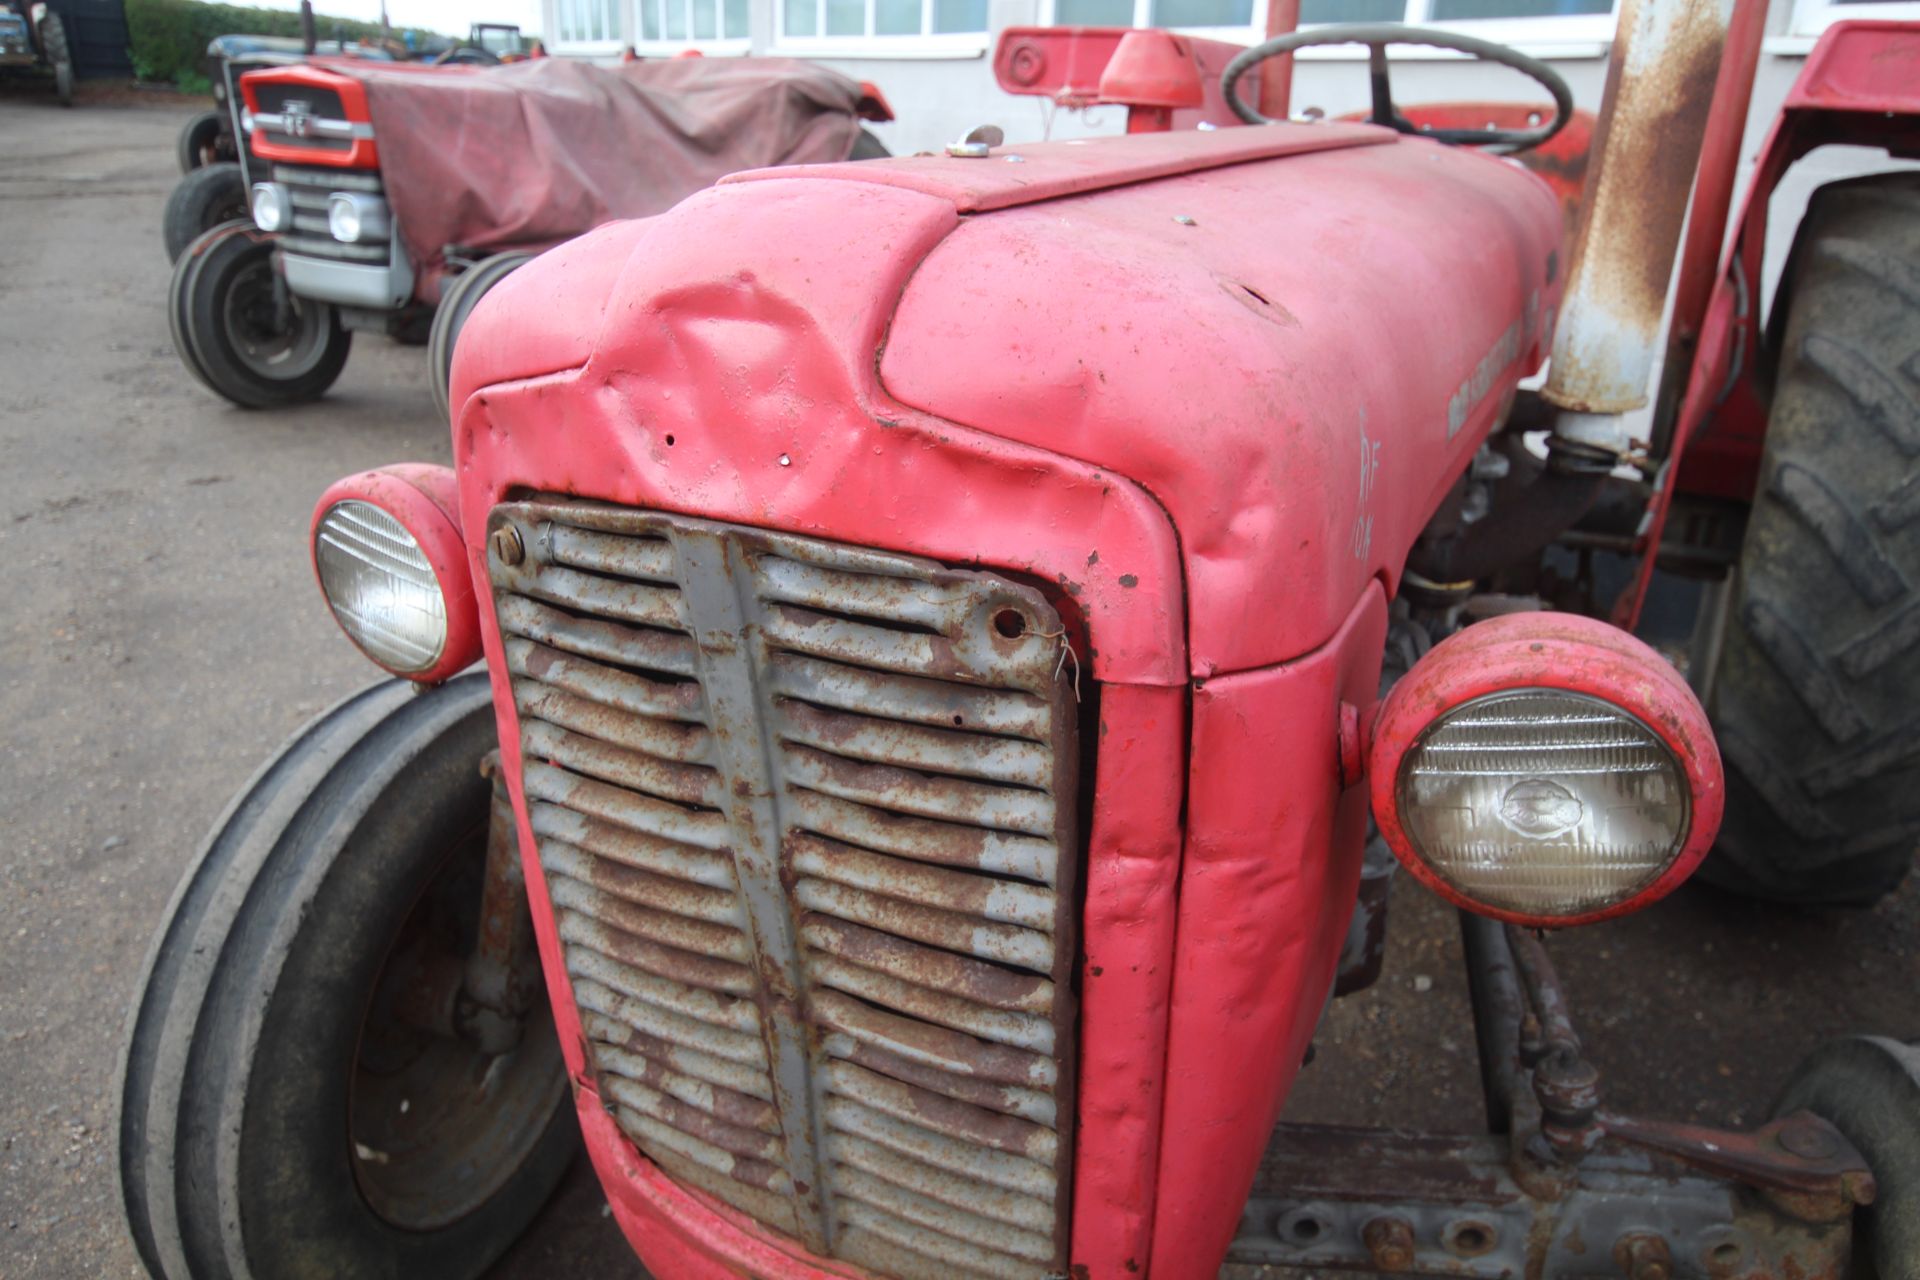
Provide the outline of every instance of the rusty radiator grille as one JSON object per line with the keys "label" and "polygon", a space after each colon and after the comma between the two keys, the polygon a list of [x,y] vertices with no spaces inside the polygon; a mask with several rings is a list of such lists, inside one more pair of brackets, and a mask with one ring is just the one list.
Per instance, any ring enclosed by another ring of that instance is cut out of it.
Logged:
{"label": "rusty radiator grille", "polygon": [[492,515],[489,545],[495,604],[521,727],[522,785],[602,1099],[626,1134],[671,1176],[828,1255],[908,1280],[963,1275],[1036,1277],[1064,1271],[1072,1107],[1076,708],[1059,671],[1061,622],[1040,594],[999,578],[890,554],[606,505],[566,501],[505,504]]}

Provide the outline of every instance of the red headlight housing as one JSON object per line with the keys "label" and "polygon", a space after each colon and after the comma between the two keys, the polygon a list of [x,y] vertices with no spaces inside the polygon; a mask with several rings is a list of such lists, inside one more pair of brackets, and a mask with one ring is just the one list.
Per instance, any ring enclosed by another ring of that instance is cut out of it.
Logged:
{"label": "red headlight housing", "polygon": [[1725,800],[1720,759],[1705,713],[1681,677],[1653,649],[1619,629],[1572,614],[1531,613],[1505,616],[1472,626],[1434,647],[1396,686],[1377,717],[1369,766],[1372,807],[1381,832],[1409,872],[1450,900],[1480,914],[1527,926],[1554,927],[1586,923],[1638,910],[1670,892],[1700,864],[1717,832]]}
{"label": "red headlight housing", "polygon": [[478,613],[458,516],[456,476],[449,468],[401,463],[352,476],[332,484],[316,506],[310,530],[310,551],[317,580],[338,625],[367,657],[391,673],[423,683],[441,682],[476,661],[482,653]]}

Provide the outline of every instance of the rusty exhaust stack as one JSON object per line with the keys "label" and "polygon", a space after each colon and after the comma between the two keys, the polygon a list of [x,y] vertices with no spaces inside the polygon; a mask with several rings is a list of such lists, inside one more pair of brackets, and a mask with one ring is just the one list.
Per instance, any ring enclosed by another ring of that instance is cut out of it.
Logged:
{"label": "rusty exhaust stack", "polygon": [[1611,467],[1630,447],[1624,414],[1645,405],[1660,325],[1734,0],[1622,0],[1587,187],[1586,211],[1576,239],[1554,337],[1550,374],[1542,396],[1560,410],[1554,433],[1558,456],[1576,466]]}

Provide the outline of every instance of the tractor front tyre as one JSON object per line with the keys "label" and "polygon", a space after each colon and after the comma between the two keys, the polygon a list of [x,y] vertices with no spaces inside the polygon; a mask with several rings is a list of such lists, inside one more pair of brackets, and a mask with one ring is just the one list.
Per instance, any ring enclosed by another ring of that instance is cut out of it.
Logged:
{"label": "tractor front tyre", "polygon": [[209,110],[192,117],[182,127],[177,139],[177,159],[182,175],[226,159],[231,161],[232,146],[225,141],[228,124],[227,114],[222,110]]}
{"label": "tractor front tyre", "polygon": [[41,49],[52,74],[55,93],[59,102],[66,106],[72,106],[75,75],[64,21],[59,14],[50,12],[42,18],[39,27]]}
{"label": "tractor front tyre", "polygon": [[458,335],[480,299],[501,280],[536,255],[525,252],[504,252],[484,259],[453,279],[446,287],[434,315],[428,341],[428,359],[435,403],[443,422],[451,417],[450,390],[451,364]]}
{"label": "tractor front tyre", "polygon": [[518,988],[533,996],[515,1043],[493,1052],[445,1023],[442,974],[460,975],[480,936],[493,792],[479,766],[498,741],[487,677],[476,673],[421,694],[404,681],[383,682],[343,701],[305,727],[234,800],[177,889],[147,962],[122,1062],[118,1162],[124,1208],[139,1257],[155,1280],[196,1280],[247,1273],[260,1280],[314,1276],[470,1278],[481,1274],[521,1233],[554,1189],[578,1147],[563,1057],[538,976]]}
{"label": "tractor front tyre", "polygon": [[289,293],[275,271],[273,261],[275,238],[245,222],[227,223],[195,241],[176,265],[172,296],[176,345],[185,363],[214,391],[242,408],[268,408],[307,402],[319,398],[339,376],[349,355],[352,337],[331,305]]}
{"label": "tractor front tyre", "polygon": [[1813,194],[1780,287],[1785,316],[1759,487],[1738,564],[1735,599],[1708,701],[1727,769],[1727,814],[1702,879],[1752,896],[1810,905],[1867,905],[1893,889],[1911,869],[1920,832],[1920,396],[1920,173],[1906,171],[1829,184]]}
{"label": "tractor front tyre", "polygon": [[164,207],[162,223],[163,240],[169,262],[177,262],[185,248],[205,232],[218,225],[237,220],[251,221],[248,192],[240,164],[230,161],[205,164],[189,171],[176,184]]}
{"label": "tractor front tyre", "polygon": [[1776,1118],[1805,1110],[1827,1120],[1851,1142],[1866,1162],[1878,1185],[1873,1203],[1856,1211],[1853,1280],[1913,1280],[1920,1275],[1920,1047],[1881,1037],[1853,1036],[1825,1043],[1796,1067],[1774,1108]]}

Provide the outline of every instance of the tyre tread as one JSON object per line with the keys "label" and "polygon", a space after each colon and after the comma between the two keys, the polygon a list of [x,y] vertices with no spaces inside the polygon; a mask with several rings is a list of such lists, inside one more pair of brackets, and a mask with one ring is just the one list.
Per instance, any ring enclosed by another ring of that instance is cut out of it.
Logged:
{"label": "tyre tread", "polygon": [[184,1055],[199,1013],[199,1002],[212,978],[212,962],[193,946],[208,928],[218,930],[238,909],[239,901],[219,890],[241,867],[264,858],[261,833],[284,828],[346,742],[362,736],[391,712],[404,688],[398,681],[382,681],[348,696],[302,728],[259,769],[221,814],[174,891],[145,960],[120,1059],[120,1110],[117,1122],[118,1154],[124,1207],[138,1254],[154,1276],[175,1275],[184,1256],[173,1191],[171,1145],[184,1078]]}
{"label": "tyre tread", "polygon": [[[235,161],[218,161],[184,173],[169,194],[162,213],[163,241],[169,262],[178,262],[185,250],[211,228],[234,221],[234,216],[224,217],[219,214],[240,215],[246,208],[246,188],[241,166]],[[244,219],[247,226],[253,225],[249,216]]]}
{"label": "tyre tread", "polygon": [[[158,1280],[272,1280],[289,1272],[255,1254],[273,1225],[243,1222],[240,1147],[256,1049],[273,998],[275,975],[296,944],[314,894],[349,841],[364,842],[369,815],[406,803],[400,788],[411,763],[450,735],[493,737],[487,675],[476,671],[420,696],[406,681],[387,680],[346,698],[305,727],[259,771],[222,815],[176,890],[151,950],[126,1039],[116,1131],[124,1208],[141,1262]],[[516,1215],[535,1211],[571,1152],[571,1109],[563,1107],[528,1178],[534,1202],[474,1224],[484,1253],[517,1230]],[[446,1262],[448,1275],[469,1274],[470,1258]]]}
{"label": "tyre tread", "polygon": [[1761,492],[1750,515],[1739,570],[1738,594],[1711,699],[1731,794],[1715,855],[1702,870],[1704,878],[1742,892],[1807,904],[1864,905],[1895,887],[1913,866],[1920,807],[1920,664],[1902,660],[1920,645],[1920,478],[1912,474],[1920,443],[1920,260],[1920,173],[1877,174],[1821,187],[1810,201],[1779,292],[1785,301]]}

